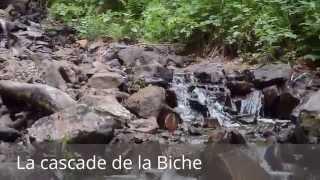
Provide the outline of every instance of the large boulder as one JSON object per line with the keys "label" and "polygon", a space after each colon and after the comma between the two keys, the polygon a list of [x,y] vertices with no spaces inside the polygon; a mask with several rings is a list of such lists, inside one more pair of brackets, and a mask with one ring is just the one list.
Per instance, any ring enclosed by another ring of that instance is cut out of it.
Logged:
{"label": "large boulder", "polygon": [[50,116],[39,119],[32,127],[28,129],[29,135],[39,142],[52,141],[65,141],[69,143],[87,144],[88,143],[94,144],[107,143],[113,138],[113,129],[119,125],[112,116],[101,115],[93,109],[84,104],[80,104],[75,107],[68,108],[63,111],[56,113]]}
{"label": "large boulder", "polygon": [[291,119],[291,116],[295,108],[299,105],[300,101],[299,98],[295,97],[290,91],[286,90],[285,89],[282,93],[275,85],[263,89],[264,99],[264,114],[270,117],[282,119]]}
{"label": "large boulder", "polygon": [[275,106],[277,114],[277,118],[282,119],[290,119],[291,117],[291,115],[294,109],[298,106],[300,102],[299,98],[295,97],[292,93],[288,92],[284,92],[280,94],[279,99],[277,105],[278,106]]}
{"label": "large boulder", "polygon": [[162,109],[165,103],[166,97],[166,93],[164,88],[154,86],[150,86],[143,89],[132,95],[127,99],[126,104],[127,108],[133,112],[141,117],[145,118],[154,117],[158,117],[158,116]]}
{"label": "large boulder", "polygon": [[28,106],[32,107],[32,110],[38,110],[43,111],[47,113],[52,113],[57,112],[71,106],[75,105],[76,103],[69,95],[60,90],[47,85],[22,83],[12,81],[2,80],[0,83],[0,94],[3,100],[5,105],[9,107],[24,106],[28,107]]}
{"label": "large boulder", "polygon": [[89,80],[88,85],[93,88],[100,89],[118,88],[125,80],[125,78],[121,75],[117,73],[113,72],[101,72],[93,75]]}
{"label": "large boulder", "polygon": [[284,84],[287,80],[289,80],[292,73],[292,68],[287,64],[268,64],[261,67],[251,71],[251,77],[253,81],[257,87],[262,88],[269,86],[276,85],[280,85]]}

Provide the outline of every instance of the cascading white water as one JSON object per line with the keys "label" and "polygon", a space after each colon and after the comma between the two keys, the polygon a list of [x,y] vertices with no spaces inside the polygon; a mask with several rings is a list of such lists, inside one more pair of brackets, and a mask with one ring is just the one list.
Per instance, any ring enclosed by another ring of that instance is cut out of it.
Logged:
{"label": "cascading white water", "polygon": [[[226,87],[222,84],[215,84],[205,83],[207,84],[200,83],[198,79],[191,73],[175,73],[171,86],[171,89],[176,93],[178,106],[177,105],[176,110],[184,121],[199,121],[204,118],[208,118],[217,119],[222,126],[229,127],[239,126],[240,125],[231,121],[233,119],[232,115],[225,111],[225,102],[226,94],[222,94],[226,92]],[[238,114],[248,116],[255,118],[259,117],[262,106],[262,102],[263,96],[260,91],[255,91],[242,98],[241,99],[241,105],[239,110],[238,108]],[[193,107],[190,101],[196,102],[200,108],[202,107],[203,111],[208,111],[205,113],[201,112]]]}
{"label": "cascading white water", "polygon": [[248,95],[247,96],[246,98],[241,101],[241,105],[240,112],[238,112],[242,115],[249,115],[256,116],[258,117],[260,115],[263,103],[262,105],[263,94],[259,91],[254,91]]}
{"label": "cascading white water", "polygon": [[[207,85],[209,84],[204,85],[198,82],[197,78],[193,74],[177,73],[174,76],[171,88],[176,94],[178,102],[178,105],[176,109],[179,114],[184,121],[194,121],[203,119],[205,115],[209,118],[214,118],[218,120],[221,125],[229,126],[230,124],[231,115],[224,111],[224,105],[218,100],[219,96],[219,92],[221,94],[219,85]],[[208,110],[207,114],[202,113],[196,110],[191,107],[190,100],[194,100],[195,101]]]}

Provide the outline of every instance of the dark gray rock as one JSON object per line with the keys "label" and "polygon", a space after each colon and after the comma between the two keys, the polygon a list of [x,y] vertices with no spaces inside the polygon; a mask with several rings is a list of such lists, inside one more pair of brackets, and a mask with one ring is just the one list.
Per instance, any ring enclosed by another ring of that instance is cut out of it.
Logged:
{"label": "dark gray rock", "polygon": [[224,70],[222,65],[220,64],[213,63],[209,62],[201,62],[203,63],[196,64],[189,66],[183,70],[187,73],[194,73],[194,74],[200,82],[205,83],[221,83],[225,78]]}
{"label": "dark gray rock", "polygon": [[257,87],[262,88],[269,86],[276,85],[281,85],[285,83],[285,82],[289,80],[292,73],[292,68],[287,64],[268,64],[252,71],[252,77],[253,81]]}
{"label": "dark gray rock", "polygon": [[300,101],[299,99],[294,96],[294,95],[289,92],[284,92],[280,94],[279,99],[276,106],[275,106],[277,114],[276,112],[276,114],[277,118],[282,119],[290,119],[291,117],[291,115],[294,109],[299,105]]}
{"label": "dark gray rock", "polygon": [[268,116],[275,116],[276,112],[275,106],[277,101],[280,94],[279,89],[278,90],[277,86],[271,86],[263,89],[264,101],[264,113]]}
{"label": "dark gray rock", "polygon": [[21,136],[20,132],[14,129],[7,127],[0,127],[0,141],[10,142],[14,142],[15,140]]}
{"label": "dark gray rock", "polygon": [[281,119],[290,119],[292,118],[292,114],[295,108],[299,105],[300,101],[301,100],[292,94],[290,89],[281,90],[284,92],[280,92],[280,91],[277,86],[274,85],[263,89],[264,99],[264,111],[265,115],[271,117]]}
{"label": "dark gray rock", "polygon": [[226,83],[227,86],[230,90],[231,91],[231,95],[245,95],[251,92],[254,87],[255,86],[251,83],[246,81],[231,81]]}

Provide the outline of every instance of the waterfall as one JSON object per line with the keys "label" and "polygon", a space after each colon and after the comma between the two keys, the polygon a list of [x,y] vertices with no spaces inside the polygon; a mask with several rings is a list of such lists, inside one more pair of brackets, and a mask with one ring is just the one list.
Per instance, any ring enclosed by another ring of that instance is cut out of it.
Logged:
{"label": "waterfall", "polygon": [[201,84],[197,79],[192,73],[187,74],[185,73],[175,73],[171,87],[171,88],[176,94],[178,102],[178,107],[177,105],[176,110],[184,121],[198,121],[205,118],[214,118],[218,120],[221,125],[229,126],[230,124],[231,115],[224,111],[224,88],[221,88],[221,85]]}
{"label": "waterfall", "polygon": [[[226,87],[223,83],[217,84],[205,83],[201,83],[194,74],[190,73],[175,73],[173,79],[171,86],[171,90],[172,90],[176,93],[178,106],[177,105],[176,110],[180,115],[183,120],[187,122],[200,121],[207,118],[217,119],[220,125],[227,127],[240,126],[232,121],[233,117],[230,113],[225,111],[227,98],[231,96],[229,95]],[[263,97],[262,93],[259,91],[253,91],[253,92],[244,97],[240,97],[240,106],[237,113],[241,116],[245,116],[253,119],[259,117],[263,105],[262,101]],[[233,99],[231,99],[231,105],[235,104]]]}

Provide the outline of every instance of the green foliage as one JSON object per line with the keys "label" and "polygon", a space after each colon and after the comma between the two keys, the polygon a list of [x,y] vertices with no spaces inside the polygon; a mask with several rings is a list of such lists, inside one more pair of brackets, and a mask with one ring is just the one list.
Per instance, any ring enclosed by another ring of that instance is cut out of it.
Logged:
{"label": "green foliage", "polygon": [[205,42],[213,42],[223,45],[229,45],[236,48],[239,53],[264,53],[271,52],[280,47],[286,50],[286,52],[297,52],[297,56],[305,56],[310,59],[316,60],[320,59],[320,1],[316,0],[52,0],[50,10],[52,16],[56,18],[64,21],[77,29],[80,36],[90,38],[95,38],[99,36],[108,36],[117,39],[125,37],[147,41],[156,42],[189,42],[195,37],[205,37]]}

